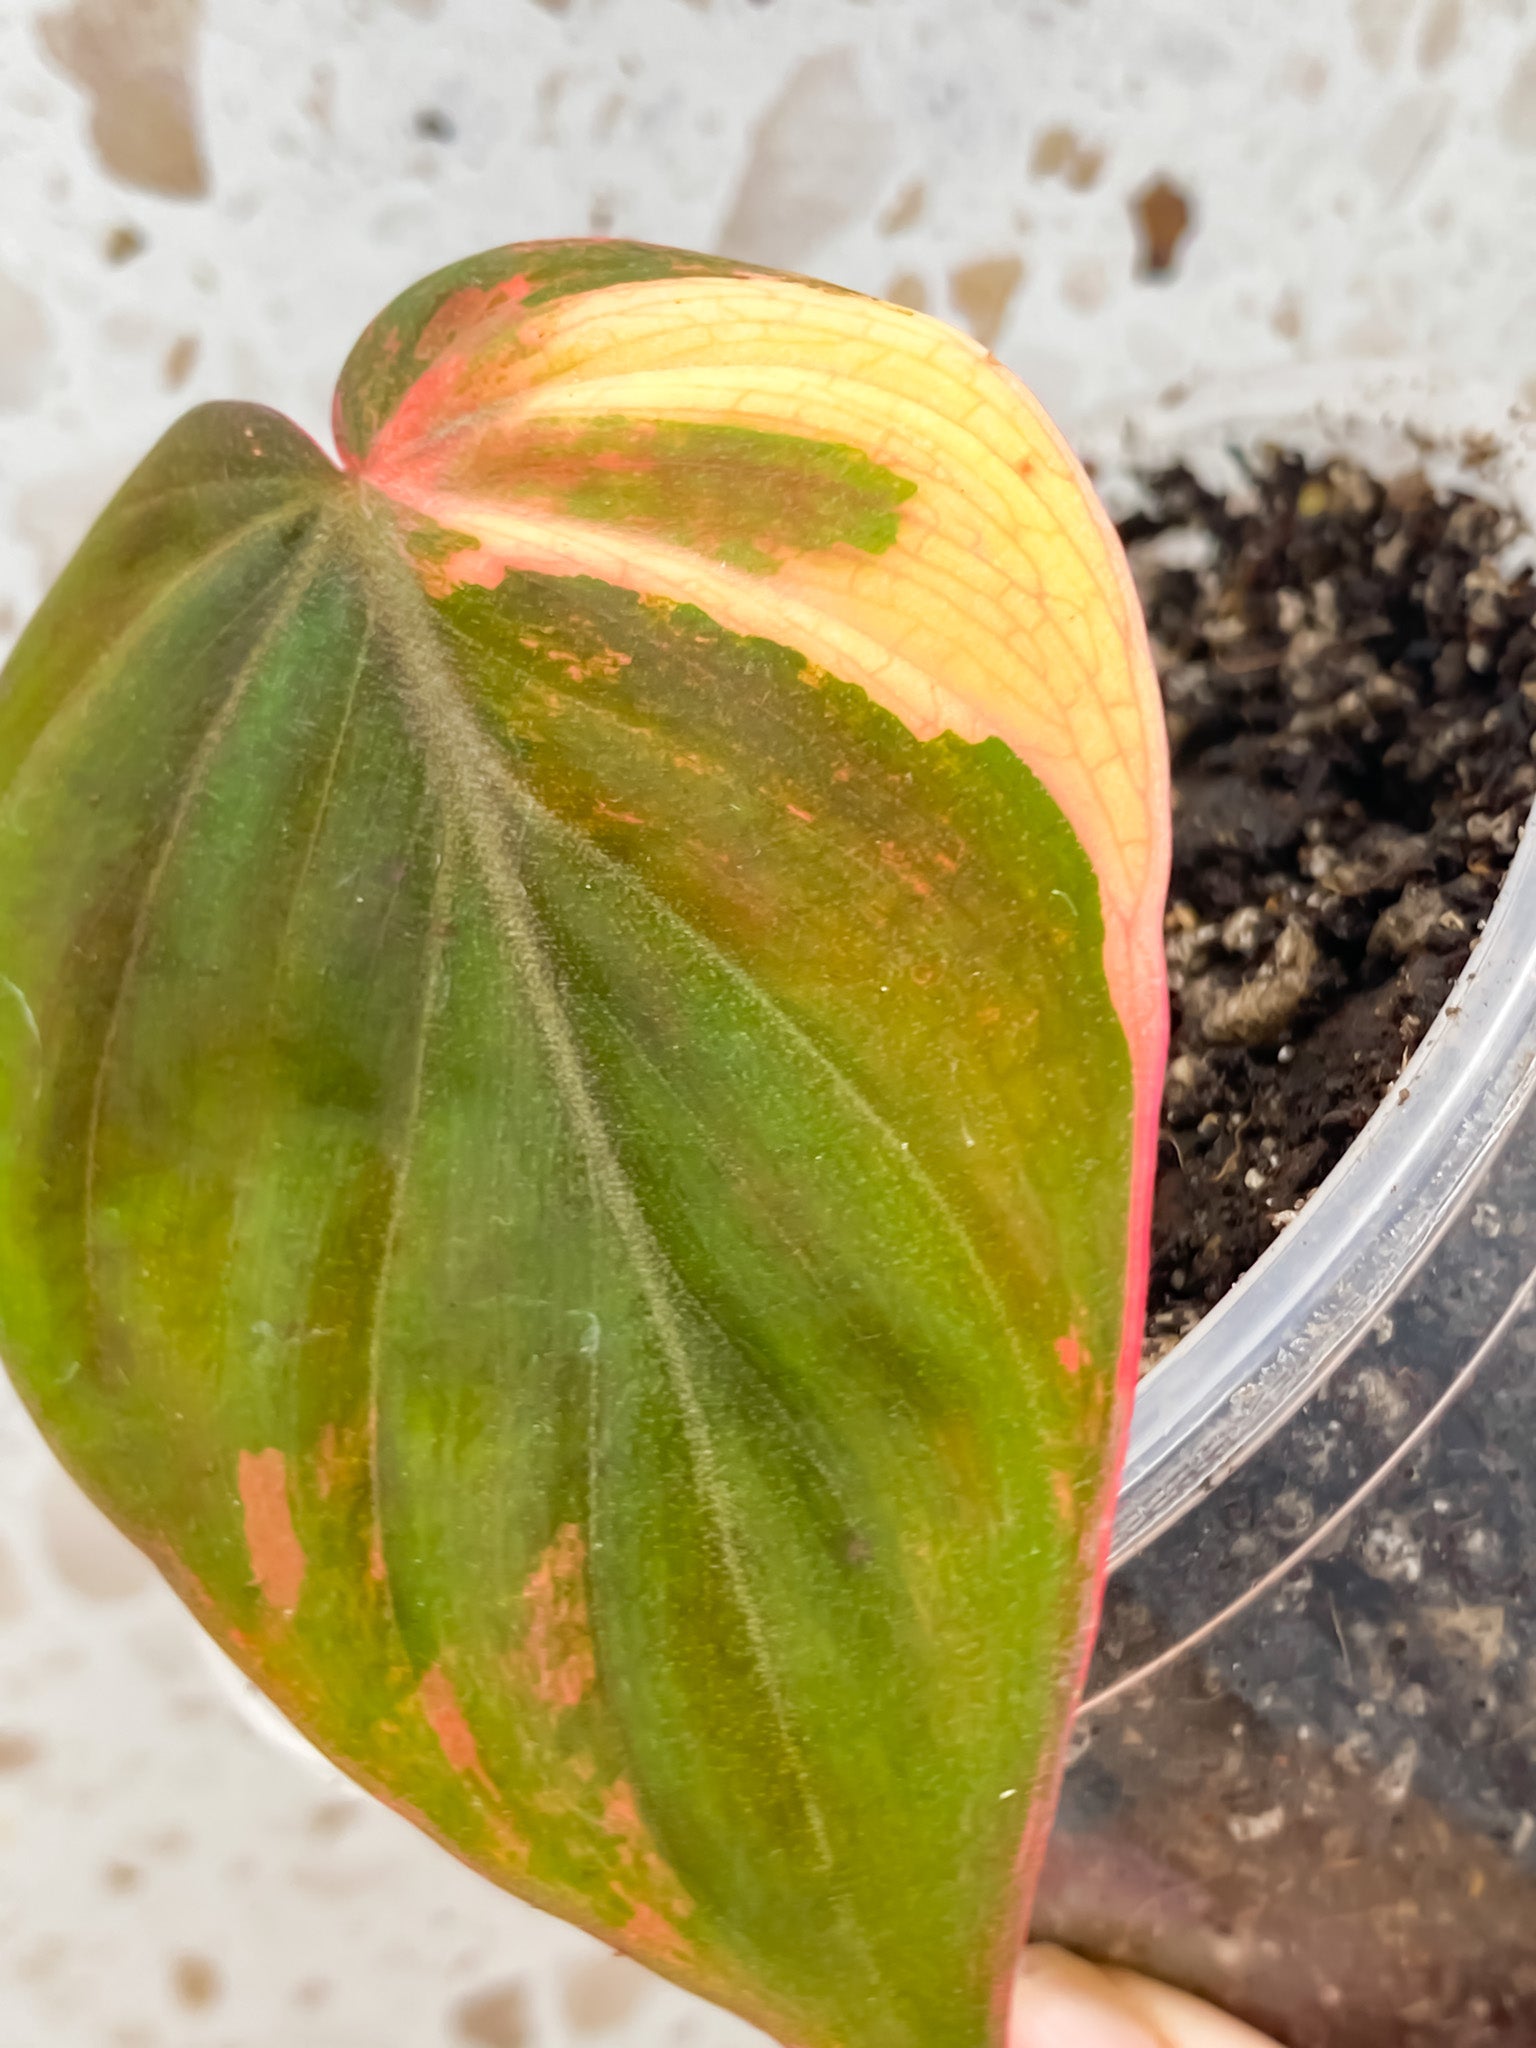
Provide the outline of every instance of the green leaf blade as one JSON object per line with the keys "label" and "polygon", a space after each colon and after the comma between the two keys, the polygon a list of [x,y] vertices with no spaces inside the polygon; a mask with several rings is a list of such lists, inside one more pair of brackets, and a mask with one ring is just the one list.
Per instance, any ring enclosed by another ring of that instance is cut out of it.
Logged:
{"label": "green leaf blade", "polygon": [[[1090,1623],[1115,1446],[1140,1076],[1107,978],[1099,880],[1062,808],[1001,740],[926,736],[798,647],[601,576],[517,567],[456,579],[462,544],[254,407],[184,421],[109,509],[8,669],[0,704],[0,1328],[7,1365],[64,1457],[245,1667],[326,1752],[490,1876],[799,2042],[969,2048],[991,2037]],[[803,528],[797,546],[879,552],[912,492],[855,463],[855,528]],[[742,533],[766,532],[750,478]]]}

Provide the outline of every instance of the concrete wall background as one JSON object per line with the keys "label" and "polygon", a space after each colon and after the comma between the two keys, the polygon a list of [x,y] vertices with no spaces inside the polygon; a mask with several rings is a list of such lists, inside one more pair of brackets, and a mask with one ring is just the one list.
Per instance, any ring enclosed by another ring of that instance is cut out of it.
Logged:
{"label": "concrete wall background", "polygon": [[[1082,446],[1102,454],[1195,432],[1195,423],[1334,396],[1499,430],[1536,410],[1536,7],[1517,0],[853,0],[56,0],[5,0],[0,32],[0,647],[7,645],[113,485],[177,412],[206,396],[259,398],[324,433],[332,377],[357,330],[400,286],[458,253],[523,236],[601,232],[731,250],[914,302],[973,327],[1031,382]],[[750,2033],[492,1890],[255,1718],[179,1606],[56,1471],[8,1394],[0,1395],[0,2040],[9,2048],[547,2048],[579,2041],[725,2048]]]}

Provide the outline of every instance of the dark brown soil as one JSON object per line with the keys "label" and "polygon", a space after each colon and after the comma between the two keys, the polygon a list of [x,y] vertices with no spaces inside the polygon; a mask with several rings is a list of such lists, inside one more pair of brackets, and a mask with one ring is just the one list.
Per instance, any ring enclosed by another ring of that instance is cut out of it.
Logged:
{"label": "dark brown soil", "polygon": [[1173,873],[1166,927],[1173,1024],[1157,1189],[1145,1359],[1153,1363],[1211,1307],[1299,1211],[1391,1088],[1447,995],[1494,901],[1536,787],[1536,584],[1499,570],[1512,529],[1503,515],[1480,500],[1433,491],[1419,475],[1382,486],[1346,462],[1313,472],[1296,459],[1272,455],[1239,494],[1214,497],[1181,469],[1148,480],[1145,509],[1122,525],[1146,608],[1168,713],[1174,776]]}

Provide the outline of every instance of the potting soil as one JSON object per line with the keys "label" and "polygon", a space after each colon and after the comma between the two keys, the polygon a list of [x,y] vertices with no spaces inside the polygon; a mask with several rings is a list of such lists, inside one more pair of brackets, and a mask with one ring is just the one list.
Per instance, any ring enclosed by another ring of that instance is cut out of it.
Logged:
{"label": "potting soil", "polygon": [[1492,906],[1536,789],[1536,582],[1500,568],[1513,532],[1507,516],[1475,497],[1434,491],[1420,474],[1381,484],[1345,461],[1314,470],[1292,456],[1271,454],[1238,492],[1215,496],[1181,468],[1148,478],[1144,508],[1121,525],[1145,605],[1167,710],[1173,769],[1173,870],[1166,924],[1172,1027],[1157,1184],[1144,1369],[1173,1347],[1294,1218],[1389,1092],[1449,993]]}

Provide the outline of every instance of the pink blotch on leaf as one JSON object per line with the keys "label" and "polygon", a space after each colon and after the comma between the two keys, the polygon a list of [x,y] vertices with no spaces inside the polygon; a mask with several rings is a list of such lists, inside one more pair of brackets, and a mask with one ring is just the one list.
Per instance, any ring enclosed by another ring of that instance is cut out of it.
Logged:
{"label": "pink blotch on leaf", "polygon": [[586,1548],[581,1529],[574,1523],[563,1524],[524,1587],[522,1596],[529,1613],[524,1653],[532,1669],[534,1694],[544,1703],[564,1712],[580,1704],[595,1683],[595,1658],[589,1630],[584,1575]]}
{"label": "pink blotch on leaf", "polygon": [[586,465],[598,470],[631,474],[652,473],[655,468],[654,458],[631,452],[611,450],[597,452],[584,458]]}
{"label": "pink blotch on leaf", "polygon": [[518,306],[528,295],[532,285],[526,275],[519,274],[489,288],[466,286],[448,296],[436,309],[419,334],[413,352],[418,361],[430,361],[471,330],[503,310]]}
{"label": "pink blotch on leaf", "polygon": [[[694,1908],[670,1867],[655,1848],[638,1807],[632,1786],[623,1778],[614,1782],[604,1807],[603,1824],[606,1831],[618,1844],[623,1880],[614,1884],[615,1894],[638,1914],[651,1910],[629,1888],[632,1881],[641,1880],[654,1897],[660,1897],[675,1920],[686,1918]],[[673,1940],[680,1938],[665,1920],[661,1920]]]}
{"label": "pink blotch on leaf", "polygon": [[1055,1349],[1058,1361],[1068,1375],[1075,1376],[1081,1368],[1086,1356],[1075,1326],[1056,1341]]}
{"label": "pink blotch on leaf", "polygon": [[417,1695],[423,1714],[437,1739],[445,1759],[455,1772],[476,1776],[493,1794],[495,1789],[479,1758],[477,1743],[449,1678],[439,1665],[433,1665],[422,1676]]}
{"label": "pink blotch on leaf", "polygon": [[238,1462],[238,1487],[244,1513],[245,1535],[255,1581],[267,1603],[282,1613],[290,1615],[297,1609],[307,1562],[294,1525],[287,1487],[285,1456],[280,1449],[270,1448],[257,1452],[241,1451]]}
{"label": "pink blotch on leaf", "polygon": [[494,591],[504,579],[507,569],[506,562],[489,550],[476,544],[459,550],[439,561],[418,561],[413,565],[427,595],[440,601],[460,588],[472,586]]}
{"label": "pink blotch on leaf", "polygon": [[880,843],[879,850],[882,863],[889,868],[920,898],[932,896],[932,885],[914,870],[910,857],[892,841]]}
{"label": "pink blotch on leaf", "polygon": [[448,419],[468,405],[487,400],[504,384],[509,365],[529,352],[512,313],[530,291],[527,278],[519,276],[489,288],[469,286],[447,296],[418,334],[412,355],[425,366],[374,435],[362,461],[344,446],[340,451],[349,470],[358,468],[387,491],[401,463]]}
{"label": "pink blotch on leaf", "polygon": [[648,1957],[681,1965],[692,1955],[691,1944],[651,1906],[639,1903],[622,1929],[623,1938]]}
{"label": "pink blotch on leaf", "polygon": [[633,1849],[645,1839],[644,1824],[640,1817],[633,1789],[627,1780],[621,1779],[614,1784],[605,1806],[603,1823],[606,1831]]}

